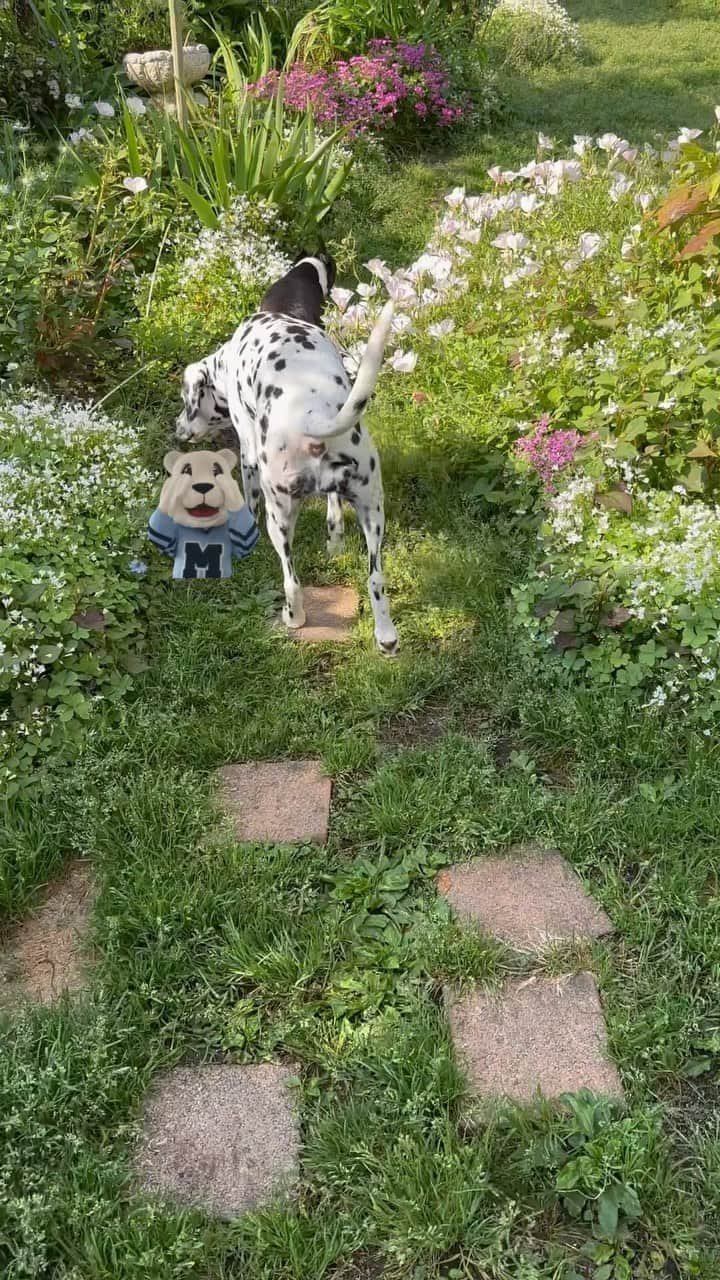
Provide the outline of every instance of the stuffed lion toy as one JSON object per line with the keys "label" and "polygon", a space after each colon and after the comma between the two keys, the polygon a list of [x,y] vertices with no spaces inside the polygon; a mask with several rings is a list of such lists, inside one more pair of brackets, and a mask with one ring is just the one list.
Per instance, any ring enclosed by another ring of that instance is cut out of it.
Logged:
{"label": "stuffed lion toy", "polygon": [[241,559],[250,554],[259,539],[259,531],[253,516],[245,504],[232,470],[238,459],[229,448],[216,452],[205,450],[183,453],[174,450],[165,454],[164,465],[169,475],[162,488],[158,507],[150,519],[148,529],[150,539],[163,553],[174,557],[173,579],[226,578],[231,576],[233,558]]}

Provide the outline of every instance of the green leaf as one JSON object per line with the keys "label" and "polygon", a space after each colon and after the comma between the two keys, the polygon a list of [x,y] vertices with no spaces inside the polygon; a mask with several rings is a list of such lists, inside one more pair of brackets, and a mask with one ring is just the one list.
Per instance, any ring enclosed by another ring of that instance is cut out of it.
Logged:
{"label": "green leaf", "polygon": [[178,189],[191,206],[204,226],[215,231],[219,226],[219,220],[211,204],[192,186],[181,178],[177,177],[175,183]]}
{"label": "green leaf", "polygon": [[600,1229],[606,1238],[612,1239],[616,1236],[618,1224],[618,1206],[615,1186],[605,1190],[598,1199],[598,1221]]}

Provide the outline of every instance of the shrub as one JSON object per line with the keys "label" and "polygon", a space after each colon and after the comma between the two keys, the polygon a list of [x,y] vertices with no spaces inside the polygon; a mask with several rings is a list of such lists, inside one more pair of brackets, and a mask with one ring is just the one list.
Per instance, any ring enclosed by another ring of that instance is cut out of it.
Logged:
{"label": "shrub", "polygon": [[217,230],[203,229],[196,238],[176,247],[175,258],[154,276],[146,276],[140,286],[138,303],[141,316],[135,330],[140,355],[145,360],[153,359],[160,362],[152,375],[163,377],[168,366],[178,369],[226,340],[245,316],[254,310],[268,285],[289,268],[290,262],[276,242],[285,238],[287,231],[274,208],[266,203],[254,203],[243,196],[236,197],[229,211],[222,216]]}
{"label": "shrub", "polygon": [[496,56],[512,67],[519,70],[559,62],[579,54],[581,47],[579,30],[559,0],[500,0],[491,20],[489,31],[491,44]]}
{"label": "shrub", "polygon": [[321,124],[346,127],[352,136],[375,131],[397,144],[413,141],[419,135],[426,135],[459,124],[468,112],[469,102],[453,93],[445,61],[434,47],[378,39],[370,42],[367,53],[334,63],[328,71],[296,62],[282,79],[273,70],[249,88],[260,99],[275,99],[283,84],[286,105],[300,112],[309,103]]}
{"label": "shrub", "polygon": [[476,26],[494,6],[496,0],[475,0],[470,4],[456,3],[452,0],[369,0],[361,6],[350,0],[322,0],[309,10],[295,28],[288,49],[288,64],[297,59],[315,65],[329,65],[339,56],[363,53],[371,40],[382,38],[441,47],[445,51],[461,42],[470,43]]}
{"label": "shrub", "polygon": [[136,667],[138,576],[131,570],[140,519],[137,507],[145,502],[150,478],[139,462],[139,431],[82,406],[73,407],[31,391],[24,400],[0,404],[0,699],[0,786],[9,794],[29,780],[32,766],[69,749],[98,705],[115,702],[128,687],[130,670]]}
{"label": "shrub", "polygon": [[720,506],[689,500],[683,491],[663,492],[654,490],[626,465],[619,471],[614,460],[608,459],[606,481],[621,485],[604,494],[593,477],[580,473],[566,479],[549,499],[540,537],[541,568],[515,594],[519,618],[532,634],[562,654],[565,667],[575,674],[590,676],[596,682],[645,691],[650,706],[663,706],[670,698],[686,703],[702,700],[706,714],[720,706],[720,687],[716,684],[720,659]]}

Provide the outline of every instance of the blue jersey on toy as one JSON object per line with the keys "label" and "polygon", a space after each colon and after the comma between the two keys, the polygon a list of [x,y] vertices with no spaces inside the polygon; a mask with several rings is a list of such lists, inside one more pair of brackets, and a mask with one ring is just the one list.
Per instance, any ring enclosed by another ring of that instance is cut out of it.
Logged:
{"label": "blue jersey on toy", "polygon": [[170,474],[163,487],[158,507],[150,519],[148,529],[150,539],[163,553],[173,557],[173,579],[229,578],[232,573],[232,561],[248,556],[259,540],[259,530],[252,514],[244,503],[230,470],[237,460],[230,449],[217,452],[199,451],[183,454],[173,451],[166,456],[165,465]]}

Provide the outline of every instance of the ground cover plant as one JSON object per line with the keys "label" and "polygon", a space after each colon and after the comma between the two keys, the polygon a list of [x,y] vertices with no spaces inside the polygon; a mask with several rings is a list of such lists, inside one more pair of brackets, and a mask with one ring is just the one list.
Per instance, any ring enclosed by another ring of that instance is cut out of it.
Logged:
{"label": "ground cover plant", "polygon": [[[53,660],[71,674],[87,661],[87,694],[109,693],[141,623],[148,665],[109,713],[99,699],[71,763],[46,765],[2,804],[2,914],[20,919],[68,854],[88,857],[100,887],[91,930],[96,963],[84,998],[4,1015],[0,1069],[0,1263],[12,1279],[220,1276],[225,1280],[480,1280],[642,1280],[675,1275],[714,1280],[719,1266],[716,798],[720,769],[712,688],[716,522],[715,257],[676,262],[681,244],[646,217],[683,176],[694,144],[712,149],[716,35],[702,5],[666,5],[661,40],[657,5],[578,2],[568,7],[594,60],[527,73],[513,116],[493,136],[469,134],[431,164],[363,153],[324,223],[343,268],[331,323],[352,357],[388,287],[399,314],[370,423],[382,453],[388,503],[387,570],[404,649],[393,664],[372,653],[369,616],[344,649],[300,647],[274,632],[277,562],[265,542],[230,583],[170,585],[162,566],[132,542],[154,500],[177,406],[177,372],[200,341],[203,352],[254,303],[264,280],[293,250],[297,227],[264,204],[235,197],[211,229],[167,183],[132,171],[119,97],[107,125],[113,217],[135,219],[140,248],[121,290],[93,397],[106,402],[91,414],[65,403],[27,414],[26,373],[51,378],[63,401],[88,386],[71,367],[37,366],[17,336],[4,363],[2,444],[5,526],[27,562],[78,546],[78,571],[62,590],[57,621],[29,602],[32,636],[78,644]],[[181,1061],[257,1062],[269,1057],[295,1063],[303,1145],[299,1197],[225,1224],[138,1196],[129,1159],[143,1093],[162,1067]],[[594,972],[627,1099],[623,1109],[580,1094],[559,1110],[542,1103],[467,1118],[465,1082],[449,1043],[440,982],[499,984],[507,976],[574,973]],[[523,956],[452,920],[433,886],[439,868],[525,839],[558,846],[614,921],[613,939]],[[212,772],[230,760],[319,757],[335,781],[330,841],[324,850],[238,844],[216,819]],[[307,508],[297,534],[302,579],[362,584],[367,570],[355,530],[340,561],[325,561],[322,510]],[[42,488],[47,471],[59,504],[18,531],[17,495]],[[66,624],[85,605],[103,615],[106,632]],[[23,708],[40,696],[27,655],[21,674]],[[648,678],[624,688],[616,673],[648,658]],[[552,578],[561,589],[591,583],[567,599],[546,598]],[[67,500],[76,519],[48,525]],[[50,163],[30,136],[31,165]],[[692,42],[695,74],[682,85]],[[77,127],[99,129],[94,111]]]}

